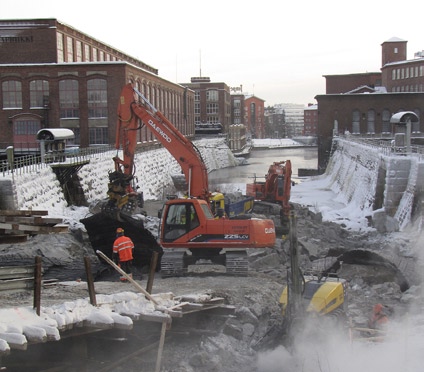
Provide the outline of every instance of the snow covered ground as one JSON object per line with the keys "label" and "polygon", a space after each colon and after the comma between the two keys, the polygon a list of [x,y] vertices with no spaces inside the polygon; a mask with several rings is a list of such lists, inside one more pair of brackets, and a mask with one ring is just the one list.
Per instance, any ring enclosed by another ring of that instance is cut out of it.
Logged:
{"label": "snow covered ground", "polygon": [[[335,344],[330,339],[321,345],[309,345],[310,349],[299,348],[293,355],[284,350],[262,355],[260,372],[289,371],[299,370],[306,371],[340,371],[347,372],[383,370],[387,372],[396,371],[417,372],[422,370],[422,352],[424,345],[424,331],[421,326],[413,328],[401,325],[394,325],[394,336],[384,343],[380,344],[365,345],[361,343],[351,345]],[[8,341],[15,343],[24,343],[31,334],[41,337],[59,338],[58,329],[76,321],[107,322],[115,322],[128,323],[130,319],[116,315],[118,307],[125,303],[131,313],[157,311],[143,296],[125,292],[118,295],[105,296],[99,299],[102,304],[98,309],[90,305],[87,299],[42,309],[41,317],[36,316],[32,308],[0,309],[0,351],[8,351]],[[370,230],[366,216],[373,212],[363,200],[353,198],[348,201],[337,187],[331,174],[303,180],[292,189],[292,201],[308,206],[316,212],[321,212],[324,220],[345,224],[348,229],[359,231]],[[51,217],[59,217],[72,226],[78,226],[81,218],[85,217],[88,211],[85,207],[68,207],[63,197],[58,183],[49,166],[35,174],[15,175],[15,180],[18,185],[17,194],[19,209],[48,210]],[[136,175],[144,192],[145,199],[161,199],[170,189],[172,184],[170,175],[180,173],[178,165],[166,150],[156,150],[137,155],[136,164],[139,164]],[[94,158],[79,172],[85,194],[89,202],[104,198],[107,190],[107,175],[113,164],[111,158],[116,154],[105,154]],[[223,167],[234,166],[236,162],[230,151],[223,150],[226,146],[221,140],[196,141],[209,170]],[[423,325],[424,317],[415,315],[408,320]],[[358,190],[357,195],[368,195],[369,189]],[[164,300],[166,306],[173,306],[168,297]],[[396,339],[396,332],[401,332],[403,336]],[[357,358],[359,354],[364,358]]]}

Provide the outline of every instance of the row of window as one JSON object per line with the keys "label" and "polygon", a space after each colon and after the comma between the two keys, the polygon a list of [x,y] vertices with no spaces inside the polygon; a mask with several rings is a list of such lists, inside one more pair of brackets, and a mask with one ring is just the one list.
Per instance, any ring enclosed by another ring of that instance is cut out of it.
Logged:
{"label": "row of window", "polygon": [[[14,123],[14,142],[15,148],[21,149],[26,148],[38,147],[38,145],[35,141],[36,134],[41,128],[40,122],[38,120],[25,118],[19,118]],[[108,144],[108,127],[89,127],[89,145],[100,144]],[[79,146],[80,142],[80,128],[68,128],[74,132],[74,140],[71,142]]]}
{"label": "row of window", "polygon": [[424,91],[424,87],[423,84],[417,84],[413,85],[409,85],[392,87],[392,92],[422,92]]}
{"label": "row of window", "polygon": [[118,61],[119,59],[115,56],[97,48],[93,47],[78,40],[75,40],[71,37],[58,32],[57,35],[57,53],[58,63],[69,62],[86,62],[109,61]]}
{"label": "row of window", "polygon": [[[79,84],[77,80],[68,79],[59,81],[59,98],[60,118],[78,118],[80,101],[79,98]],[[87,81],[87,94],[88,100],[87,102],[89,118],[107,117],[107,81],[104,79],[91,79]],[[2,82],[3,109],[23,109],[22,92],[22,82],[15,80],[7,80]],[[30,95],[30,108],[35,109],[48,108],[50,95],[49,82],[46,80],[34,80],[29,83]]]}
{"label": "row of window", "polygon": [[[218,94],[218,90],[207,90],[206,93],[206,101],[211,101],[216,102],[220,99],[218,99],[219,95]],[[200,102],[200,91],[195,91],[195,100],[196,102]]]}
{"label": "row of window", "polygon": [[413,66],[394,69],[392,71],[392,80],[396,80],[420,77],[424,76],[424,65],[419,65],[421,66]]}
{"label": "row of window", "polygon": [[[375,134],[375,119],[376,115],[375,110],[371,109],[361,115],[360,110],[354,110],[352,114],[352,134],[361,134],[360,127],[361,118],[364,122],[366,119],[366,127],[367,125],[366,134]],[[381,133],[391,133],[391,125],[390,120],[392,115],[390,111],[386,109],[382,111],[382,122]],[[419,122],[415,123],[412,123],[411,131],[414,133],[420,133],[420,126]],[[415,110],[415,112],[419,118],[420,116],[419,110]]]}

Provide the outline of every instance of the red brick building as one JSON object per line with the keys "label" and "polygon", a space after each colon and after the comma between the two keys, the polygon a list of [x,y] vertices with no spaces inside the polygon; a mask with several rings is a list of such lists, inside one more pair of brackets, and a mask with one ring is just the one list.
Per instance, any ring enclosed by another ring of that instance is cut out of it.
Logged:
{"label": "red brick building", "polygon": [[321,171],[325,170],[329,158],[333,136],[348,132],[355,136],[389,139],[394,138],[395,130],[400,130],[390,125],[390,119],[392,115],[400,111],[413,111],[420,118],[420,122],[413,125],[412,135],[416,142],[423,137],[424,127],[421,119],[424,111],[424,59],[421,55],[411,60],[407,60],[407,41],[395,37],[382,44],[382,62],[381,73],[375,73],[340,75],[325,75],[327,90],[325,95],[319,95],[315,97],[318,103],[318,166]]}
{"label": "red brick building", "polygon": [[332,94],[345,93],[362,86],[367,86],[373,88],[377,86],[381,86],[381,72],[373,72],[369,73],[358,73],[339,75],[324,75],[326,82],[326,94]]}
{"label": "red brick building", "polygon": [[251,96],[246,96],[244,101],[245,115],[245,124],[247,127],[253,138],[265,138],[265,101],[253,95]]}
{"label": "red brick building", "polygon": [[[0,20],[0,108],[0,150],[12,145],[17,149],[34,148],[36,131],[43,128],[68,128],[75,132],[75,143],[83,147],[98,144],[113,144],[115,140],[115,131],[117,119],[116,110],[121,89],[127,82],[132,82],[138,89],[157,108],[187,136],[194,135],[194,93],[182,86],[160,78],[156,69],[55,19],[31,19],[27,20]],[[139,133],[139,142],[144,143],[155,142],[155,137],[144,127]]]}
{"label": "red brick building", "polygon": [[314,104],[309,104],[304,110],[304,128],[303,135],[308,136],[316,136],[317,134],[318,122],[318,106]]}
{"label": "red brick building", "polygon": [[195,124],[207,123],[212,124],[222,124],[224,132],[228,132],[228,128],[231,123],[231,104],[230,89],[227,84],[220,82],[211,82],[210,77],[191,77],[191,83],[181,83],[181,85],[186,87],[193,91],[194,91],[194,120]]}

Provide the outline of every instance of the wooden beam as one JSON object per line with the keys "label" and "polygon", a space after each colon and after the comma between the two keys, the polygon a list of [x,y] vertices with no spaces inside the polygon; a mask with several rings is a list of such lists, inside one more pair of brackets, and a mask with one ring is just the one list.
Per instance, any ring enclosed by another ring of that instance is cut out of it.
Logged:
{"label": "wooden beam", "polygon": [[35,210],[0,210],[0,215],[3,216],[35,216],[33,215],[43,216],[48,215],[48,211],[44,210],[37,211]]}
{"label": "wooden beam", "polygon": [[34,284],[34,277],[29,277],[25,278],[14,279],[4,280],[0,280],[0,292],[2,291],[17,290],[32,289]]}
{"label": "wooden beam", "polygon": [[34,265],[25,265],[21,266],[10,266],[0,267],[0,280],[9,279],[15,279],[19,278],[32,276],[34,273]]}
{"label": "wooden beam", "polygon": [[64,220],[60,218],[48,218],[41,216],[4,216],[0,215],[0,222],[3,223],[16,223],[23,224],[46,225],[52,225],[61,224]]}
{"label": "wooden beam", "polygon": [[37,233],[39,234],[60,233],[69,232],[69,226],[62,224],[58,224],[54,226],[41,226],[22,224],[15,223],[0,223],[0,229],[8,230],[13,233],[16,232]]}
{"label": "wooden beam", "polygon": [[19,234],[16,234],[0,235],[0,244],[8,244],[19,243],[27,241],[28,237],[28,234],[24,234],[23,233]]}

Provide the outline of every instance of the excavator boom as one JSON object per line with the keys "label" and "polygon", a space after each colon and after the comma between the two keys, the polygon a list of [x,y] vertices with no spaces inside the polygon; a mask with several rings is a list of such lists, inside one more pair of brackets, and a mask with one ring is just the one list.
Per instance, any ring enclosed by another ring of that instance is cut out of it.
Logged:
{"label": "excavator boom", "polygon": [[129,167],[133,167],[134,155],[136,143],[136,130],[140,128],[140,122],[147,126],[159,141],[173,156],[179,164],[186,178],[189,195],[206,200],[209,200],[208,177],[207,170],[200,153],[193,143],[189,140],[159,111],[154,108],[145,97],[130,84],[123,86],[121,93],[118,108],[118,125],[119,137],[125,141],[120,141],[124,146],[124,164],[128,164]]}

